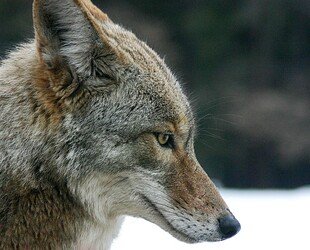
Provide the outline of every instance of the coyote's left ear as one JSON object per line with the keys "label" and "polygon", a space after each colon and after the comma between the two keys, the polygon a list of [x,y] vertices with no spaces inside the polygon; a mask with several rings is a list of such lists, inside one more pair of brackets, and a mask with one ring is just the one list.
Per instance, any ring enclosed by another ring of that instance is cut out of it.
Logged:
{"label": "coyote's left ear", "polygon": [[88,0],[34,0],[33,7],[33,13],[36,41],[38,51],[41,62],[51,69],[61,62],[65,63],[67,68],[74,70],[77,75],[89,75],[93,74],[94,64],[93,59],[100,56],[95,55],[100,51],[100,53],[113,54],[112,49],[105,34],[101,29],[99,23],[109,20],[107,16],[98,9]]}

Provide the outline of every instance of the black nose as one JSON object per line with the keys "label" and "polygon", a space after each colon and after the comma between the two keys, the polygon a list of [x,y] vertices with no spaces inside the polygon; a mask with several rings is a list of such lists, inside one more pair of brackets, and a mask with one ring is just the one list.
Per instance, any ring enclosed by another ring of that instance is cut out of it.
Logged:
{"label": "black nose", "polygon": [[238,233],[241,227],[240,223],[231,215],[227,215],[219,219],[219,226],[220,230],[223,235],[223,239],[226,239],[231,237]]}

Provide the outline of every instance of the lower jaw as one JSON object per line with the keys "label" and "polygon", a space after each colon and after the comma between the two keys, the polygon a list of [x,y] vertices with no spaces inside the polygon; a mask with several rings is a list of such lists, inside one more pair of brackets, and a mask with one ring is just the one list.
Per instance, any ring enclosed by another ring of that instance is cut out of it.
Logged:
{"label": "lower jaw", "polygon": [[[205,240],[201,240],[193,238],[182,232],[178,230],[167,220],[165,216],[150,199],[144,195],[141,194],[141,198],[143,199],[145,203],[147,203],[149,207],[159,215],[161,216],[164,221],[165,225],[165,227],[163,227],[164,230],[168,232],[173,236],[179,240],[188,243],[198,243],[203,241]],[[144,218],[147,220],[159,226],[161,226],[156,223],[156,221],[153,221],[147,218]]]}

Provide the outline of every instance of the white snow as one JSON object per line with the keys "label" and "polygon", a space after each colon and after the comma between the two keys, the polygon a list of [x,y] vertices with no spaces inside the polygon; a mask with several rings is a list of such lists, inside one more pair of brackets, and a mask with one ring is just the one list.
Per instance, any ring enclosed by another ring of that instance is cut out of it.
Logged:
{"label": "white snow", "polygon": [[126,218],[119,236],[114,242],[111,250],[122,250],[126,249],[143,250],[200,250],[204,249],[213,250],[290,250],[310,250],[310,187],[288,191],[270,190],[266,191],[252,190],[248,191],[240,190],[221,190],[222,195],[228,204],[231,210],[240,222],[242,227],[240,232],[234,237],[225,241],[212,243],[187,244],[178,241],[155,225],[144,220],[130,217]]}

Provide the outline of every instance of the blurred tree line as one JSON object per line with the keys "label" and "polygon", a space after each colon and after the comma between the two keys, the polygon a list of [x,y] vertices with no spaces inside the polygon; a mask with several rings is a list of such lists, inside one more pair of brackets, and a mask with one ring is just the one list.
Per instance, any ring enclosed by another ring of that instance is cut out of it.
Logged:
{"label": "blurred tree line", "polygon": [[[112,20],[134,31],[138,37],[145,41],[159,53],[173,70],[183,84],[195,108],[199,127],[196,140],[196,152],[199,160],[210,176],[230,187],[248,187],[265,188],[276,187],[289,188],[310,184],[310,40],[310,0],[237,0],[233,1],[217,0],[172,0],[166,1],[150,0],[146,1],[130,0],[94,0],[93,2],[108,14]],[[6,51],[15,44],[33,37],[31,10],[32,0],[0,0],[0,58],[5,57]]]}

